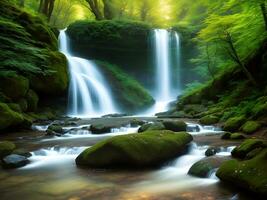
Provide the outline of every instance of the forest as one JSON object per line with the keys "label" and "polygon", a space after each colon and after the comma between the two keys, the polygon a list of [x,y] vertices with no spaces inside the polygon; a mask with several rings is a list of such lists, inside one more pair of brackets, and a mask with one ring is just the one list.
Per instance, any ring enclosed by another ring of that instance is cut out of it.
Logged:
{"label": "forest", "polygon": [[61,0],[1,0],[0,5],[0,185],[1,199],[90,199],[94,200],[109,199],[155,200],[168,199],[238,199],[242,200],[265,199],[267,195],[267,13],[267,0]]}

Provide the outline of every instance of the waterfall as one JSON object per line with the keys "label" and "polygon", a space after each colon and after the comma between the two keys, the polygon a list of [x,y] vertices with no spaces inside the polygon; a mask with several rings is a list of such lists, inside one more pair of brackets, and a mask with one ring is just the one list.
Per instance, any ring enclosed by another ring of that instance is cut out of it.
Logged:
{"label": "waterfall", "polygon": [[78,117],[94,117],[114,113],[116,111],[108,85],[94,62],[81,58],[72,56],[69,49],[68,44],[68,38],[66,34],[65,30],[61,30],[59,37],[60,45],[60,50],[66,57],[68,61],[70,77],[70,81],[68,103],[68,115]]}
{"label": "waterfall", "polygon": [[147,111],[140,115],[152,115],[156,113],[163,112],[168,110],[168,105],[170,102],[175,100],[178,95],[180,91],[181,85],[180,75],[181,61],[181,47],[180,38],[179,34],[175,32],[162,29],[155,29],[153,32],[153,57],[156,71],[154,97],[156,101],[155,105]]}

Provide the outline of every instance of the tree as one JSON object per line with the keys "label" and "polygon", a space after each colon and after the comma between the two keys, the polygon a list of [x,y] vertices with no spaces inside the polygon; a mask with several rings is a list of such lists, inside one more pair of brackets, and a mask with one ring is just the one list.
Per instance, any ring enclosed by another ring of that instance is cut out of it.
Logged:
{"label": "tree", "polygon": [[94,14],[96,20],[103,20],[104,18],[104,17],[101,11],[101,5],[100,0],[86,0],[87,4],[88,2],[89,7],[88,7],[90,11]]}
{"label": "tree", "polygon": [[39,9],[38,8],[39,13],[41,13],[45,15],[47,17],[48,21],[50,21],[52,14],[54,8],[55,0],[40,0]]}

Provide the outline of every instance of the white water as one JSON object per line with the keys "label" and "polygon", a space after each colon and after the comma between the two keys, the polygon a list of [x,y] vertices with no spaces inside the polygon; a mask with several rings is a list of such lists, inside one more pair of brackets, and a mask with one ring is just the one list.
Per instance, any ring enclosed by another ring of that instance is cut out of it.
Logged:
{"label": "white water", "polygon": [[[163,112],[168,110],[168,104],[172,101],[176,100],[177,95],[178,96],[181,89],[180,73],[181,63],[181,50],[180,37],[178,33],[169,31],[164,29],[155,29],[153,32],[153,43],[154,53],[153,58],[155,61],[155,67],[156,71],[155,82],[154,98],[156,101],[152,108],[148,109],[145,113],[139,115],[146,116],[153,115],[156,113]],[[175,67],[178,73],[173,76],[173,73],[175,73]],[[173,55],[173,47],[175,47],[176,51]],[[171,58],[175,55],[175,59]],[[175,81],[172,80],[174,77]],[[177,83],[174,85],[173,83]],[[175,60],[175,62],[172,61]]]}
{"label": "white water", "polygon": [[67,58],[69,66],[70,80],[69,95],[68,102],[68,115],[74,117],[94,117],[114,113],[116,112],[116,110],[108,85],[94,62],[81,58],[72,56],[69,49],[68,44],[68,39],[65,30],[61,30],[59,38],[60,44],[60,51],[65,54]]}

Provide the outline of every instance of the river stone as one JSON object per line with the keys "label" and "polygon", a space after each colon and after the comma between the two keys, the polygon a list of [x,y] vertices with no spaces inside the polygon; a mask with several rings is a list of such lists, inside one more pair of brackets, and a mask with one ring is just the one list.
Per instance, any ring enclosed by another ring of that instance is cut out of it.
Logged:
{"label": "river stone", "polygon": [[58,125],[53,125],[55,124],[51,125],[50,125],[46,131],[47,135],[52,136],[60,136],[64,134],[64,130],[63,130],[62,126]]}
{"label": "river stone", "polygon": [[161,122],[154,122],[152,123],[147,123],[142,125],[138,130],[139,133],[142,132],[156,130],[162,130],[166,129],[163,123]]}
{"label": "river stone", "polygon": [[216,169],[220,167],[223,162],[230,159],[230,157],[226,156],[210,156],[212,157],[207,157],[197,162],[189,169],[188,174],[198,177],[204,178],[209,177],[210,173]]}
{"label": "river stone", "polygon": [[218,177],[224,182],[231,185],[238,187],[243,188],[247,191],[253,192],[256,194],[263,196],[267,196],[267,160],[266,162],[267,154],[267,148],[265,148],[253,158],[248,160],[243,161],[235,160],[230,160],[223,163],[217,172],[216,175]]}
{"label": "river stone", "polygon": [[217,147],[210,147],[205,151],[205,155],[208,157],[212,156],[219,152],[221,150]]}
{"label": "river stone", "polygon": [[175,132],[186,131],[187,126],[185,122],[180,120],[176,121],[178,120],[170,120],[166,121],[163,121],[163,124],[167,130],[173,131]]}
{"label": "river stone", "polygon": [[170,131],[164,130],[159,131],[149,131],[142,133],[117,136],[100,142],[82,152],[76,159],[76,164],[79,166],[85,166],[95,168],[141,168],[154,167],[162,165],[163,163],[180,155],[187,149],[187,146],[193,139],[191,135],[185,132],[181,132],[177,133]]}
{"label": "river stone", "polygon": [[93,134],[99,134],[110,133],[112,129],[112,128],[116,128],[117,127],[101,124],[94,124],[96,125],[91,125],[90,130],[92,133]]}
{"label": "river stone", "polygon": [[16,146],[13,142],[5,141],[1,141],[0,144],[0,159],[10,154],[15,150]]}
{"label": "river stone", "polygon": [[28,164],[29,162],[29,161],[25,156],[21,156],[16,154],[12,154],[8,156],[7,156],[2,159],[2,164],[3,168],[9,169],[13,168],[17,168],[22,167]]}

